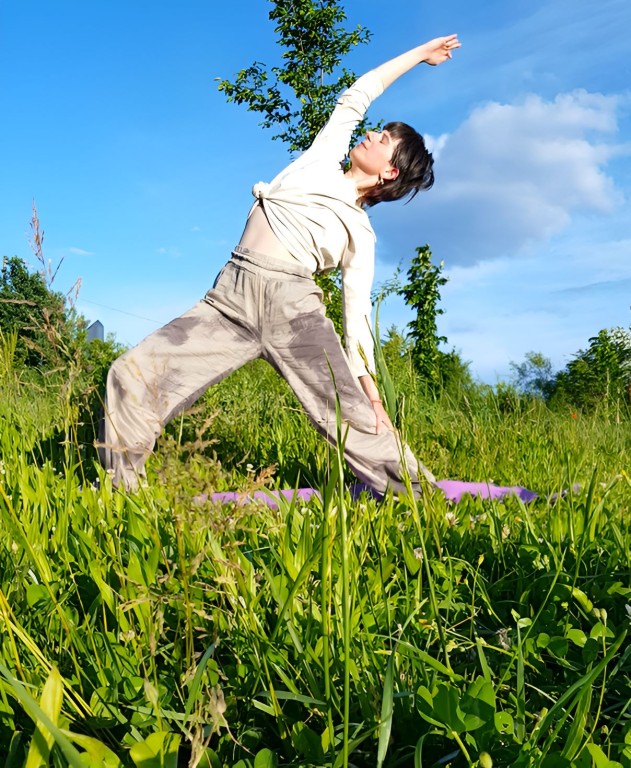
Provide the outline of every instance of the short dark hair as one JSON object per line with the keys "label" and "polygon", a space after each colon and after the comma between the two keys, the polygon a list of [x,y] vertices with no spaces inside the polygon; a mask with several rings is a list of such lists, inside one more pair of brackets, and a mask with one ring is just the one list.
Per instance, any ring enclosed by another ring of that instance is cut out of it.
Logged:
{"label": "short dark hair", "polygon": [[398,122],[390,122],[383,127],[383,131],[388,131],[393,138],[398,141],[393,154],[391,164],[398,169],[399,173],[397,177],[367,191],[361,198],[361,207],[370,207],[380,202],[399,200],[409,195],[409,202],[419,191],[430,189],[434,182],[433,163],[433,155],[427,150],[423,137],[413,128],[406,123]]}

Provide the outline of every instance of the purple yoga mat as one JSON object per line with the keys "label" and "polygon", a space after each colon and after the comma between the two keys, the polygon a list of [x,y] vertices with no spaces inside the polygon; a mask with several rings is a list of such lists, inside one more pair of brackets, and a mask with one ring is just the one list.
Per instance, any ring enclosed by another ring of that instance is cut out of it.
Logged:
{"label": "purple yoga mat", "polygon": [[484,482],[468,482],[452,480],[436,481],[435,486],[442,490],[447,499],[455,503],[459,503],[466,494],[477,498],[501,500],[509,496],[515,496],[521,499],[525,503],[529,503],[539,496],[537,493],[520,486],[498,486]]}
{"label": "purple yoga mat", "polygon": [[[486,482],[469,482],[453,480],[441,480],[435,482],[435,487],[441,490],[449,502],[458,503],[467,495],[475,498],[501,500],[513,496],[527,504],[538,498],[539,494],[520,486],[499,486]],[[259,490],[252,493],[226,492],[218,492],[210,494],[202,494],[194,499],[199,503],[204,503],[210,499],[213,503],[226,503],[246,504],[254,502],[262,503],[273,509],[278,508],[280,497],[288,501],[309,502],[313,497],[320,498],[319,492],[312,488],[300,488],[295,490],[291,489],[281,490]],[[352,498],[358,498],[361,492],[367,492],[378,497],[368,486],[358,483],[350,487]],[[549,498],[551,502],[556,500],[557,494]],[[576,491],[579,486],[575,486],[572,490]]]}

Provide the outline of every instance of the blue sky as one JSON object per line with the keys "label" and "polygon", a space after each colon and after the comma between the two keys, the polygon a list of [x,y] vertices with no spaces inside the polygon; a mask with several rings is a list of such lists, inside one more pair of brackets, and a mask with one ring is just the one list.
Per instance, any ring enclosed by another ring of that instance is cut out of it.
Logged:
{"label": "blue sky", "polygon": [[[631,325],[631,2],[624,0],[492,0],[482,5],[463,1],[385,3],[381,0],[346,0],[349,25],[363,24],[374,34],[370,43],[355,50],[345,63],[358,74],[431,37],[457,32],[464,46],[440,68],[420,67],[400,80],[371,107],[369,118],[408,121],[429,138],[436,157],[436,185],[408,205],[381,205],[370,212],[378,237],[377,283],[389,279],[399,263],[404,270],[416,246],[428,243],[450,279],[444,290],[439,330],[470,364],[476,377],[491,383],[510,374],[509,361],[521,361],[528,350],[543,351],[559,369],[602,328]],[[216,78],[229,78],[255,60],[273,64],[279,60],[267,0],[162,2],[3,0],[0,11],[0,254],[34,260],[28,244],[31,206],[34,199],[45,232],[44,251],[54,266],[64,258],[54,286],[65,291],[81,278],[77,307],[90,320],[98,319],[124,344],[133,344],[203,296],[240,235],[255,181],[268,180],[289,160],[285,147],[258,126],[257,116],[229,103],[217,89]],[[410,318],[402,301],[390,298],[382,310],[381,325],[404,327]]]}

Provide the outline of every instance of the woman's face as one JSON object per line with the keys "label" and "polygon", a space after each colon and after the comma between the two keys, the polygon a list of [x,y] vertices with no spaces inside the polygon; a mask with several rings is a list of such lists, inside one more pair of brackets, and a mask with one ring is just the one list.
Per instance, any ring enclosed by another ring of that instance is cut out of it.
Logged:
{"label": "woman's face", "polygon": [[381,132],[369,131],[364,140],[351,150],[350,155],[352,168],[361,170],[368,176],[379,176],[385,180],[396,178],[398,171],[391,163],[394,151],[398,141],[392,137],[390,133],[385,130]]}

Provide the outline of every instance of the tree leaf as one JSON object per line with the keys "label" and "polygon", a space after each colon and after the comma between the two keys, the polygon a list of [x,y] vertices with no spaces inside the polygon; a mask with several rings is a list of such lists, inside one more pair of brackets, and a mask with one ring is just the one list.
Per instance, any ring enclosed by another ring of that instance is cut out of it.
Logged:
{"label": "tree leaf", "polygon": [[450,686],[444,684],[440,684],[436,695],[433,700],[434,712],[435,717],[452,731],[459,734],[465,730],[465,725],[459,703],[459,695],[457,690]]}
{"label": "tree leaf", "polygon": [[259,751],[255,757],[254,762],[254,768],[277,768],[278,764],[277,758],[274,752],[266,748]]}
{"label": "tree leaf", "polygon": [[180,740],[180,735],[169,732],[161,731],[152,734],[143,741],[135,744],[130,751],[130,755],[135,765],[139,768],[177,768],[177,759]]}

